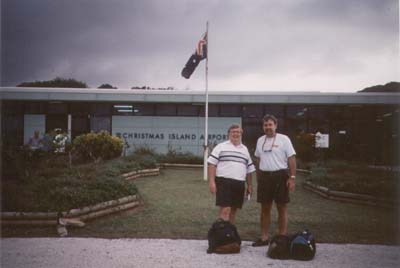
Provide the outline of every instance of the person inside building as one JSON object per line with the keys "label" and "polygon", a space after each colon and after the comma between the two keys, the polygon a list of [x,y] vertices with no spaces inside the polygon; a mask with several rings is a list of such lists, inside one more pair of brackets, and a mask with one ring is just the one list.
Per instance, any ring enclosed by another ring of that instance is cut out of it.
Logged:
{"label": "person inside building", "polygon": [[41,149],[39,148],[41,148],[43,144],[42,143],[42,138],[40,136],[40,132],[39,130],[35,130],[34,133],[34,135],[30,137],[28,142],[27,144],[31,150]]}
{"label": "person inside building", "polygon": [[[208,159],[208,165],[209,187],[211,193],[216,195],[216,204],[219,208],[219,218],[232,223],[235,224],[237,210],[242,208],[245,195],[245,193],[250,196],[252,192],[252,177],[251,175],[255,170],[253,163],[247,148],[241,141],[243,131],[240,125],[234,124],[228,128],[228,140],[217,145],[212,151]],[[247,181],[247,188],[245,192],[245,185]]]}
{"label": "person inside building", "polygon": [[272,115],[265,115],[263,119],[263,130],[265,134],[258,139],[255,152],[257,173],[257,202],[261,204],[261,213],[260,217],[261,233],[261,237],[256,240],[252,245],[256,247],[269,245],[269,228],[271,220],[271,212],[274,201],[278,212],[278,218],[279,234],[284,235],[287,233],[287,224],[288,220],[287,213],[287,206],[290,200],[289,196],[289,192],[294,191],[295,186],[296,164],[295,151],[291,141],[288,136],[276,132],[278,121],[276,117]]}

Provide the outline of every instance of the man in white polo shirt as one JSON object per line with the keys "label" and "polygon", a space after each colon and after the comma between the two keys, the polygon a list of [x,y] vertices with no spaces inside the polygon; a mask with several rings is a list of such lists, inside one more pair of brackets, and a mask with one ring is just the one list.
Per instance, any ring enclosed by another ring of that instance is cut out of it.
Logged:
{"label": "man in white polo shirt", "polygon": [[265,135],[259,138],[257,142],[255,154],[257,158],[256,162],[257,172],[257,202],[261,203],[261,237],[252,244],[255,247],[268,245],[269,241],[269,237],[268,232],[271,219],[271,213],[273,202],[275,202],[278,212],[278,216],[279,234],[283,235],[287,233],[287,205],[290,201],[288,193],[293,191],[295,186],[296,162],[295,155],[295,151],[289,138],[285,135],[276,132],[278,123],[276,118],[272,115],[266,115],[263,119],[263,128]]}
{"label": "man in white polo shirt", "polygon": [[252,194],[252,186],[251,173],[256,171],[249,153],[247,147],[241,143],[241,139],[243,131],[239,124],[233,124],[228,131],[229,140],[221,143],[216,146],[211,153],[208,159],[209,188],[211,193],[216,195],[216,206],[220,206],[219,217],[234,224],[235,222],[237,209],[242,208],[245,192],[245,183],[247,179],[247,194]]}

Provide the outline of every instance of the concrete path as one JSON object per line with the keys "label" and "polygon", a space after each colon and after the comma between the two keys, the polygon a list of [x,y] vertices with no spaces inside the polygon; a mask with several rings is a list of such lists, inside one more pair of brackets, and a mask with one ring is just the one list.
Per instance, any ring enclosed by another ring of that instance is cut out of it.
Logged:
{"label": "concrete path", "polygon": [[159,267],[206,268],[225,267],[256,268],[277,267],[288,268],[295,267],[352,268],[359,267],[366,268],[389,267],[400,267],[400,246],[340,244],[317,244],[317,254],[314,260],[306,262],[289,260],[274,260],[266,257],[266,247],[258,248],[251,247],[250,242],[243,242],[241,253],[233,255],[226,255],[206,254],[207,241],[201,240],[138,239],[108,239],[86,238],[5,238],[1,240],[1,268],[36,267],[52,267],[62,268],[83,267],[87,268],[131,267],[150,268]]}

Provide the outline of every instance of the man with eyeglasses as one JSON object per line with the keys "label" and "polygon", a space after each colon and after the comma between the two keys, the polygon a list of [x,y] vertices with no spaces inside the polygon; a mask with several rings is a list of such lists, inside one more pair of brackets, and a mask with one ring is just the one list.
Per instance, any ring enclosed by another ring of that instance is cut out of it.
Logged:
{"label": "man with eyeglasses", "polygon": [[258,139],[255,152],[257,173],[257,202],[261,204],[261,213],[260,217],[261,233],[261,237],[252,244],[253,247],[267,246],[269,242],[269,235],[268,233],[271,220],[271,212],[274,201],[278,212],[279,234],[283,235],[287,233],[287,204],[290,202],[289,193],[293,191],[295,187],[296,164],[295,151],[291,142],[288,136],[276,132],[278,122],[275,116],[271,115],[265,115],[263,119],[263,130],[265,134]]}
{"label": "man with eyeglasses", "polygon": [[221,143],[216,146],[211,153],[208,159],[209,188],[211,193],[216,195],[216,206],[220,206],[219,214],[219,218],[232,223],[235,224],[237,209],[242,208],[245,191],[245,184],[247,181],[247,187],[246,192],[249,196],[252,192],[252,178],[251,173],[255,172],[255,168],[249,153],[247,147],[241,143],[241,139],[243,131],[239,124],[234,124],[229,127],[228,132],[229,140]]}

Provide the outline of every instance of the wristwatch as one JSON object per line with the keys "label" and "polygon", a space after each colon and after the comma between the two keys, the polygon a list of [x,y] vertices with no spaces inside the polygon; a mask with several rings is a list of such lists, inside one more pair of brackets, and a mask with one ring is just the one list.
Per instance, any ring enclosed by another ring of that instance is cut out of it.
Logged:
{"label": "wristwatch", "polygon": [[297,178],[293,175],[289,177],[291,178],[289,179],[293,179]]}

